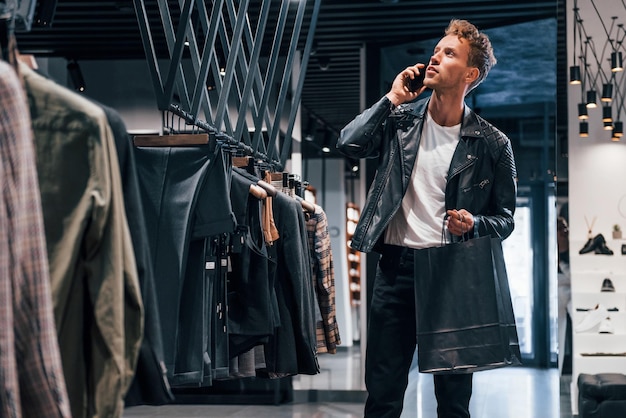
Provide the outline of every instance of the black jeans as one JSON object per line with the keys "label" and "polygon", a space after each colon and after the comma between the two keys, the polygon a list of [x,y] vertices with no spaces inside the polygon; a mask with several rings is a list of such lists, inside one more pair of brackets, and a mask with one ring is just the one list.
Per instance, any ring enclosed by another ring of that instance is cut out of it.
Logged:
{"label": "black jeans", "polygon": [[[368,395],[365,407],[365,417],[377,418],[400,417],[404,394],[408,381],[408,374],[416,344],[416,334],[413,251],[408,248],[386,245],[378,265],[373,290],[368,327],[365,378]],[[434,375],[435,394],[438,404],[438,418],[469,418],[469,403],[472,391],[472,374]]]}

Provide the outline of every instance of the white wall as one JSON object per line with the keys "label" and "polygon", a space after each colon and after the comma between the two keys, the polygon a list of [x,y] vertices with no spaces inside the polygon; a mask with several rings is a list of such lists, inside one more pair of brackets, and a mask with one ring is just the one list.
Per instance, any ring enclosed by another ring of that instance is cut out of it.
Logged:
{"label": "white wall", "polygon": [[[622,229],[626,229],[626,138],[619,142],[611,142],[611,132],[602,129],[602,108],[589,109],[589,138],[580,138],[577,104],[581,101],[580,86],[568,85],[569,149],[569,197],[570,237],[571,241],[583,241],[587,239],[587,225],[585,219],[591,224],[595,218],[592,235],[601,233],[609,240],[613,224],[620,224]],[[603,28],[589,0],[579,0],[578,5],[587,33],[593,38],[597,48],[601,49],[606,38]],[[610,17],[614,15],[616,10],[622,11],[618,23],[626,23],[626,14],[620,0],[604,0],[595,2],[606,23],[610,25]],[[568,49],[568,66],[572,65],[573,29],[573,0],[568,0],[567,5]],[[604,59],[605,69],[609,68],[609,63]],[[617,105],[614,99],[613,107],[614,113]],[[626,115],[622,112],[622,120],[626,120]],[[598,91],[598,103],[602,92]]]}
{"label": "white wall", "polygon": [[[600,100],[602,80],[596,88],[598,99],[598,108],[589,110],[589,138],[579,137],[578,103],[582,102],[580,86],[568,85],[569,217],[570,250],[571,260],[572,321],[574,328],[583,318],[585,313],[576,312],[577,308],[592,307],[599,302],[617,306],[622,313],[626,307],[623,300],[626,290],[626,256],[621,254],[621,246],[625,241],[612,238],[612,226],[617,223],[626,230],[626,139],[616,142],[611,142],[611,131],[603,131],[602,114]],[[578,401],[577,378],[580,373],[592,374],[625,371],[626,360],[618,357],[592,357],[580,356],[584,352],[606,353],[623,351],[626,338],[623,313],[611,314],[611,321],[615,326],[615,335],[573,332],[573,367],[571,389],[571,404],[573,415],[578,413]],[[607,35],[590,0],[579,0],[577,4],[587,35],[591,37],[600,55]],[[611,26],[611,17],[618,14],[617,23],[626,23],[626,12],[620,0],[604,0],[594,2],[607,27]],[[614,255],[578,254],[587,239],[602,234]],[[568,55],[568,67],[573,65],[573,14],[574,0],[567,0]],[[616,288],[616,293],[600,293],[600,284],[605,277],[612,278]],[[604,57],[598,57],[606,72],[610,75],[609,50]],[[596,71],[595,58],[589,53],[588,60],[592,61],[592,72]],[[613,113],[618,105],[614,91]],[[622,302],[616,302],[610,297],[622,297]],[[579,55],[579,40],[577,40],[576,55]],[[621,120],[626,119],[622,111]],[[616,76],[621,79],[623,72]]]}

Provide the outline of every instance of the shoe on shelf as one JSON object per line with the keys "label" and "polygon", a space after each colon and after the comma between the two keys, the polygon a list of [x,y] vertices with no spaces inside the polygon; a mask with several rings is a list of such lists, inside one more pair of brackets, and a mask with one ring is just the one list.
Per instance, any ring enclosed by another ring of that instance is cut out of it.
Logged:
{"label": "shoe on shelf", "polygon": [[583,247],[579,252],[579,254],[584,254],[593,252],[596,254],[608,254],[612,255],[614,253],[606,247],[606,243],[605,239],[601,233],[592,238],[589,238]]}
{"label": "shoe on shelf", "polygon": [[601,288],[601,292],[615,292],[615,289],[613,284],[610,278],[605,278],[603,281]]}
{"label": "shoe on shelf", "polygon": [[601,242],[594,250],[594,254],[607,255],[613,255],[614,253],[612,250],[608,248],[605,242]]}
{"label": "shoe on shelf", "polygon": [[599,329],[599,333],[604,334],[612,334],[614,333],[614,329],[610,319],[610,317],[606,317],[601,321]]}
{"label": "shoe on shelf", "polygon": [[603,321],[607,316],[607,311],[605,307],[601,304],[597,304],[594,309],[588,311],[579,323],[575,326],[575,332],[580,333],[589,331],[593,329]]}
{"label": "shoe on shelf", "polygon": [[579,252],[579,254],[585,254],[594,251],[597,245],[596,241],[595,243],[597,236],[594,238],[589,238],[582,248]]}

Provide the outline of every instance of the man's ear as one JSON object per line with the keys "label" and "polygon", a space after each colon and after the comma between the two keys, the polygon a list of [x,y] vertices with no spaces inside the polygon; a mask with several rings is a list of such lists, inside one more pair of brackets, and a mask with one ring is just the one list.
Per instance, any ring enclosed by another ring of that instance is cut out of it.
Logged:
{"label": "man's ear", "polygon": [[478,77],[479,77],[480,73],[479,69],[476,67],[471,67],[466,74],[466,82],[469,84],[473,83]]}

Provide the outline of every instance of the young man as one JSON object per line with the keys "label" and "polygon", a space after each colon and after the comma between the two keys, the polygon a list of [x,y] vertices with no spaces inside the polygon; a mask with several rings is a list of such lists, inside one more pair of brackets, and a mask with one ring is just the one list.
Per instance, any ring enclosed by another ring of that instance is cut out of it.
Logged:
{"label": "young man", "polygon": [[[466,94],[484,80],[496,60],[488,37],[467,21],[453,19],[435,48],[427,66],[420,64],[408,67],[397,75],[389,92],[375,104],[358,116],[343,129],[337,145],[341,152],[352,158],[378,157],[379,165],[352,241],[352,247],[363,252],[377,251],[381,255],[376,272],[369,316],[365,378],[368,394],[364,417],[399,417],[408,373],[416,343],[413,249],[441,246],[443,222],[452,240],[489,235],[504,238],[510,235],[514,227],[513,217],[516,200],[516,171],[511,145],[507,137],[467,107],[464,102]],[[472,389],[472,374],[434,375],[439,417],[469,417],[469,405]],[[409,82],[425,71],[424,84],[412,91]],[[433,91],[429,98],[413,102],[427,87]]]}

